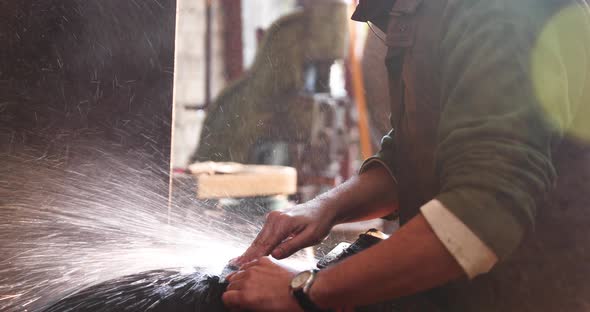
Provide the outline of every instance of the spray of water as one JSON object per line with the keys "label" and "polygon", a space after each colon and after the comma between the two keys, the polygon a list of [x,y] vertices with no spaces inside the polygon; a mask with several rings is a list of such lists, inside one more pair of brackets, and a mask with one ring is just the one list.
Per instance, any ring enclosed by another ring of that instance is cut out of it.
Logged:
{"label": "spray of water", "polygon": [[221,213],[214,203],[194,200],[194,190],[192,185],[175,184],[175,197],[169,203],[167,170],[161,169],[142,153],[110,149],[108,153],[96,142],[85,142],[68,150],[68,157],[50,157],[51,153],[24,150],[2,155],[0,170],[0,311],[36,311],[85,287],[108,280],[149,270],[172,268],[180,272],[198,271],[204,274],[219,274],[228,261],[242,252],[260,228],[260,218],[254,218],[245,213]]}

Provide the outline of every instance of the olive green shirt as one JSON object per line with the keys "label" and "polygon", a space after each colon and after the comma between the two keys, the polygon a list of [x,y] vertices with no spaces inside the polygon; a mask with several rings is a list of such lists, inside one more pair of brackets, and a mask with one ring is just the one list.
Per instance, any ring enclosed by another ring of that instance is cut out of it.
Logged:
{"label": "olive green shirt", "polygon": [[[564,134],[590,142],[590,131],[579,118],[589,93],[587,76],[590,72],[589,43],[590,26],[587,8],[584,1],[490,0],[447,0],[434,25],[433,32],[442,31],[436,42],[438,59],[432,73],[440,77],[438,106],[440,110],[434,158],[436,172],[433,177],[439,185],[439,192],[435,197],[465,224],[503,260],[516,249],[526,232],[533,229],[538,205],[545,200],[556,182],[556,174],[552,161],[552,152]],[[402,164],[396,163],[397,153],[404,152],[396,149],[396,136],[391,134],[383,138],[381,151],[368,161],[377,159],[395,173]],[[427,124],[433,120],[422,120]]]}

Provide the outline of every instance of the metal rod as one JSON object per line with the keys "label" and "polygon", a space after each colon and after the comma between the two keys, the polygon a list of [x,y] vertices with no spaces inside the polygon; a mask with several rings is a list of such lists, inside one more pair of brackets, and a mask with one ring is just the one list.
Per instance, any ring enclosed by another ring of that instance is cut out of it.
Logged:
{"label": "metal rod", "polygon": [[243,47],[242,34],[243,30],[242,11],[242,0],[222,0],[220,3],[223,14],[223,18],[224,58],[224,65],[226,82],[230,82],[240,77],[243,71]]}
{"label": "metal rod", "polygon": [[207,109],[211,102],[211,82],[212,62],[211,58],[212,52],[212,5],[212,0],[205,0],[206,10],[206,17],[205,40],[205,99],[203,109]]}

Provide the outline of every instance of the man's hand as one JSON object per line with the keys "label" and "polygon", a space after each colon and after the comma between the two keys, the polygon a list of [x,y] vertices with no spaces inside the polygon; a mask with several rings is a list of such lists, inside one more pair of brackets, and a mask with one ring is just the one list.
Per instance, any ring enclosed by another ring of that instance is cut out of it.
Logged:
{"label": "man's hand", "polygon": [[318,200],[280,211],[274,211],[268,214],[264,225],[261,231],[251,245],[242,256],[232,261],[234,265],[240,265],[270,254],[275,258],[280,259],[286,258],[301,249],[310,246],[320,243],[328,234],[334,224],[333,219],[325,213]]}
{"label": "man's hand", "polygon": [[264,227],[251,245],[242,256],[232,260],[231,264],[238,266],[263,256],[271,254],[274,258],[283,259],[303,248],[320,243],[328,234],[332,227],[340,223],[368,220],[386,215],[394,211],[397,207],[397,196],[395,183],[388,171],[382,166],[375,165],[367,170],[362,174],[354,177],[337,187],[321,195],[313,200],[286,210],[271,212],[267,217]]}
{"label": "man's hand", "polygon": [[225,305],[232,310],[269,311],[301,312],[302,311],[295,299],[291,296],[289,285],[291,280],[297,272],[291,270],[277,263],[267,256],[259,259],[252,261],[242,266],[239,271],[228,276],[229,285],[222,298]]}

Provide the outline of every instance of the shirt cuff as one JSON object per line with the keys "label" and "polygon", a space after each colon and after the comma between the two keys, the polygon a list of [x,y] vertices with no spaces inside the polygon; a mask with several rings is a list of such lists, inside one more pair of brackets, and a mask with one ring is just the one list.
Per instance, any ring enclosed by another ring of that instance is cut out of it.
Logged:
{"label": "shirt cuff", "polygon": [[433,230],[435,234],[463,269],[469,278],[472,279],[478,275],[488,272],[498,261],[497,255],[478,237],[458,218],[452,213],[438,200],[433,200],[421,207],[422,214]]}

